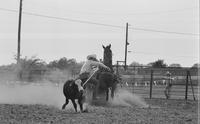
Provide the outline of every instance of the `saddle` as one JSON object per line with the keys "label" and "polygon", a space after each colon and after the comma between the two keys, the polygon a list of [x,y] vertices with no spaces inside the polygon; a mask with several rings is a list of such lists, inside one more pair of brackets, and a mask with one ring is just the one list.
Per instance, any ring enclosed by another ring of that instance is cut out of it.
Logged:
{"label": "saddle", "polygon": [[[82,83],[81,85],[83,85],[87,80],[90,76],[90,74],[88,73],[84,73],[80,74],[76,80],[79,79],[83,82]],[[88,87],[92,89],[94,86],[94,84],[89,83],[89,85],[87,85]],[[93,79],[91,79],[92,81],[95,77],[96,80],[96,76],[94,74]],[[86,86],[86,84],[84,87],[85,90]]]}
{"label": "saddle", "polygon": [[85,82],[83,80],[85,80],[86,78],[86,81],[88,77],[89,79],[89,73],[86,72],[81,74],[78,76],[78,79],[81,79],[83,81],[81,82]]}

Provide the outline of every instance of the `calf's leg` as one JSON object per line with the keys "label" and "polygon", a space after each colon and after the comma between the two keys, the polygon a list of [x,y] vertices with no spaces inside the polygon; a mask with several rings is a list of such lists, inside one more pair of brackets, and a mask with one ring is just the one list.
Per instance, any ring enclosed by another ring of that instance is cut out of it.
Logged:
{"label": "calf's leg", "polygon": [[79,100],[78,98],[78,102],[80,107],[81,113],[83,110],[83,102],[81,98]]}
{"label": "calf's leg", "polygon": [[75,99],[71,99],[72,102],[75,110],[77,113],[77,105],[75,101]]}
{"label": "calf's leg", "polygon": [[62,109],[65,109],[66,105],[70,102],[69,101],[67,98],[64,104],[63,103]]}

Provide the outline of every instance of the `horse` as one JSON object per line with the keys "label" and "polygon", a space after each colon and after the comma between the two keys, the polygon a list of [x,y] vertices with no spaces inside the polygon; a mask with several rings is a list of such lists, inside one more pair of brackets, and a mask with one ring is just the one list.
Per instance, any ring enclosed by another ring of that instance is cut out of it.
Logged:
{"label": "horse", "polygon": [[112,62],[112,52],[110,48],[111,48],[111,44],[107,46],[106,47],[102,45],[102,46],[104,49],[104,56],[103,63],[110,68],[110,71],[106,70],[102,68],[99,68],[99,71],[97,75],[97,79],[99,80],[98,93],[101,93],[106,92],[106,101],[108,101],[109,97],[109,89],[111,89],[111,98],[114,98],[114,92],[116,89],[117,85],[119,82],[118,76],[117,75],[113,73]]}
{"label": "horse", "polygon": [[69,98],[72,102],[75,110],[77,113],[77,105],[75,101],[75,99],[78,99],[78,103],[80,107],[80,111],[83,112],[84,112],[83,109],[83,103],[85,100],[85,96],[83,94],[84,90],[81,84],[83,82],[80,80],[69,80],[67,81],[66,81],[63,87],[63,93],[66,99],[65,103],[63,104],[62,109],[65,109],[66,106],[69,102]]}
{"label": "horse", "polygon": [[106,92],[106,101],[108,101],[109,97],[109,89],[111,89],[111,98],[114,98],[114,92],[117,86],[118,82],[117,76],[114,74],[110,72],[106,71],[101,71],[103,72],[99,72],[98,81],[99,79],[98,93],[101,93]]}

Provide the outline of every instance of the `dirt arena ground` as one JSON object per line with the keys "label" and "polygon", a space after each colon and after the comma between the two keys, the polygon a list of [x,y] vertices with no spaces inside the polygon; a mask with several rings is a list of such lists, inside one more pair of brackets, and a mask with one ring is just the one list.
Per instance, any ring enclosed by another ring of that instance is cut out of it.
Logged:
{"label": "dirt arena ground", "polygon": [[115,106],[105,105],[107,106],[101,105],[89,105],[88,107],[89,111],[86,113],[75,113],[73,108],[68,109],[64,110],[60,110],[59,108],[53,106],[43,105],[35,104],[37,105],[15,104],[0,104],[0,123],[3,124],[198,124],[198,102],[190,100],[187,101],[183,100],[176,100],[154,99],[145,99],[145,101],[151,108],[141,108],[137,106]]}

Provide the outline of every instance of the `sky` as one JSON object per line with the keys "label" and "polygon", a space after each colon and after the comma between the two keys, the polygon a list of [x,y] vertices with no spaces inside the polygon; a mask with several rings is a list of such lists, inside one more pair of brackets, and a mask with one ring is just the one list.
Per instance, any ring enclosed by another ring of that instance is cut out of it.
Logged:
{"label": "sky", "polygon": [[[70,59],[75,58],[78,62],[86,60],[86,56],[90,54],[97,54],[98,59],[103,58],[103,50],[102,45],[105,46],[111,44],[111,48],[113,53],[113,65],[118,61],[123,61],[125,57],[125,47],[126,23],[128,23],[128,41],[131,45],[128,45],[127,64],[133,63],[133,61],[145,64],[161,59],[167,64],[177,63],[184,67],[190,67],[195,63],[199,63],[199,0],[114,0],[33,0],[23,0],[23,7],[21,31],[21,58],[26,56],[29,58],[35,56],[47,62],[59,59],[65,57]],[[0,65],[5,65],[17,62],[14,57],[17,53],[17,42],[18,20],[19,0],[0,0]]]}

